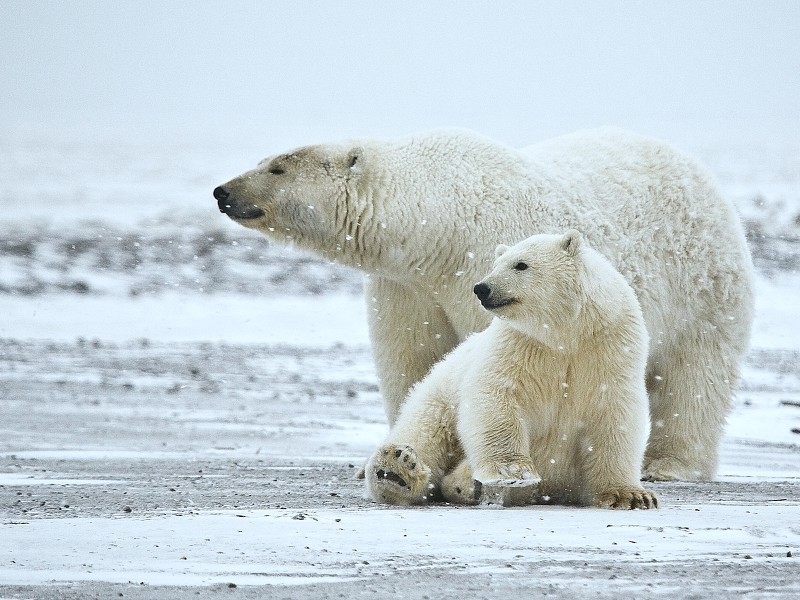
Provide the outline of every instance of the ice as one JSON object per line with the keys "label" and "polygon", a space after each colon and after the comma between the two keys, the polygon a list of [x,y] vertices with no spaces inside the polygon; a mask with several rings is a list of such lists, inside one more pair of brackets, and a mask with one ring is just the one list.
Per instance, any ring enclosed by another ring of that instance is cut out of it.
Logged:
{"label": "ice", "polygon": [[[15,560],[27,568],[0,568],[0,580],[34,585],[53,581],[145,581],[150,585],[207,585],[235,580],[238,585],[310,584],[306,577],[364,579],[369,572],[411,568],[411,560],[397,550],[411,542],[416,555],[425,556],[428,567],[444,566],[487,574],[522,569],[545,559],[567,564],[579,557],[583,546],[606,555],[609,564],[660,562],[669,567],[671,556],[687,560],[706,560],[722,556],[722,563],[738,563],[746,554],[763,562],[768,554],[786,554],[786,548],[797,547],[798,534],[785,526],[796,518],[796,507],[776,505],[758,508],[688,505],[676,509],[630,513],[589,509],[538,508],[534,514],[526,510],[385,509],[376,511],[322,510],[304,513],[301,520],[286,511],[240,511],[186,516],[180,519],[64,519],[12,526]],[[47,535],[49,552],[42,554],[38,541]],[[8,554],[8,537],[0,542],[0,554]],[[59,568],[53,568],[50,556],[60,556]],[[348,548],[345,555],[336,549]]]}

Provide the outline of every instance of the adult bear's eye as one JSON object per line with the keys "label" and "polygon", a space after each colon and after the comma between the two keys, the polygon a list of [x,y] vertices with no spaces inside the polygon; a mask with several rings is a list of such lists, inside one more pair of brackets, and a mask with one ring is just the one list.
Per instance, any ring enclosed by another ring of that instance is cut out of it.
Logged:
{"label": "adult bear's eye", "polygon": [[515,270],[522,271],[526,270],[529,266],[527,263],[523,262],[518,262],[514,267]]}
{"label": "adult bear's eye", "polygon": [[273,167],[275,168],[270,168],[268,172],[275,175],[280,175],[285,173],[284,169]]}

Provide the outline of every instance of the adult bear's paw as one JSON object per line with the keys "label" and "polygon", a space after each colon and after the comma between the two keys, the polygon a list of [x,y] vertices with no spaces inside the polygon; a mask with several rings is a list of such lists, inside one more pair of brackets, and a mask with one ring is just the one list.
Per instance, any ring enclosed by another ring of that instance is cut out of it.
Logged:
{"label": "adult bear's paw", "polygon": [[696,469],[692,469],[683,462],[677,458],[671,457],[652,458],[645,456],[642,478],[643,481],[686,481],[709,480],[713,478],[711,473]]}
{"label": "adult bear's paw", "polygon": [[613,488],[597,495],[595,502],[598,507],[617,509],[643,509],[658,508],[658,501],[657,496],[652,492],[642,488],[623,486],[625,487]]}

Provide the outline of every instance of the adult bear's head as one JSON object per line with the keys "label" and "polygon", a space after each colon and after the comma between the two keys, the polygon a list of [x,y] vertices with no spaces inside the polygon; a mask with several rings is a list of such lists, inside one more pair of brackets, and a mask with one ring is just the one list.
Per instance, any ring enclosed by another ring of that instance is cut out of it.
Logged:
{"label": "adult bear's head", "polygon": [[517,192],[514,182],[525,178],[527,163],[519,153],[476,134],[462,130],[439,130],[393,140],[364,139],[304,147],[263,160],[258,167],[216,188],[213,192],[221,211],[240,224],[260,231],[274,240],[287,242],[331,260],[399,281],[431,277],[426,286],[452,285],[441,277],[457,278],[473,269],[476,278],[490,259],[494,236],[475,235],[483,231],[504,231],[513,235],[514,224],[499,207],[510,202],[510,197]]}
{"label": "adult bear's head", "polygon": [[358,189],[360,177],[363,173],[364,151],[362,147],[350,144],[307,146],[265,159],[256,168],[241,175],[214,189],[213,194],[220,210],[241,225],[258,230],[273,239],[293,243],[334,259],[344,244],[362,238],[363,201]]}

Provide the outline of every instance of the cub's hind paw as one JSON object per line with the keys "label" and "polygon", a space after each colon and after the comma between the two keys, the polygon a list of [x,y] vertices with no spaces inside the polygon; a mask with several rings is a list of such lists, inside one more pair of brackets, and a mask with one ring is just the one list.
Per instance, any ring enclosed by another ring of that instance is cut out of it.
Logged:
{"label": "cub's hind paw", "polygon": [[445,501],[454,504],[461,504],[474,505],[480,502],[482,491],[482,484],[473,478],[472,472],[467,461],[463,460],[454,470],[443,478],[441,485],[441,494]]}
{"label": "cub's hind paw", "polygon": [[370,458],[365,470],[367,485],[372,497],[378,501],[398,505],[420,504],[427,501],[433,490],[433,486],[430,482],[431,476],[431,469],[418,459],[415,451],[410,446],[404,445],[387,444],[382,447]]}

